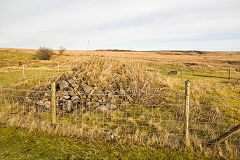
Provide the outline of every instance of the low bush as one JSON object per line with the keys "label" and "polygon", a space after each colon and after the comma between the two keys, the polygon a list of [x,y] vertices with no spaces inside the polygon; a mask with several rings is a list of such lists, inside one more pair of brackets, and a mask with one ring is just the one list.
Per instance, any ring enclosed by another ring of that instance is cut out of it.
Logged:
{"label": "low bush", "polygon": [[37,52],[36,55],[37,58],[41,60],[49,60],[54,53],[53,52],[51,49],[44,47],[40,47]]}

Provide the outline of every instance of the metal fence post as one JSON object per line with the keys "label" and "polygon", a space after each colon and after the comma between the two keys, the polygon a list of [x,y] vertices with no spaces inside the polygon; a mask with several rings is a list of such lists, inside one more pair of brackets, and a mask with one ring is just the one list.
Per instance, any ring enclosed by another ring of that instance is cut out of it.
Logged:
{"label": "metal fence post", "polygon": [[184,128],[185,144],[186,146],[190,146],[189,128],[189,113],[190,97],[190,82],[188,79],[185,83],[185,105],[184,116],[185,114],[184,121]]}
{"label": "metal fence post", "polygon": [[52,92],[51,99],[52,113],[52,121],[51,121],[53,126],[54,125],[56,124],[56,84],[57,83],[53,82],[51,88],[51,94]]}

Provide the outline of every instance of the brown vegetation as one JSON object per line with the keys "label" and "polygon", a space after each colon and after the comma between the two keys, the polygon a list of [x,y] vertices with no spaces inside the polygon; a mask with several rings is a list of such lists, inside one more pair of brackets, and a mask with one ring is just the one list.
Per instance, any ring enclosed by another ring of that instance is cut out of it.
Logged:
{"label": "brown vegetation", "polygon": [[[59,124],[56,128],[51,128],[49,124],[41,122],[44,121],[50,121],[51,117],[50,110],[50,84],[49,82],[30,88],[38,91],[28,95],[24,94],[30,101],[16,97],[9,99],[9,104],[14,104],[12,108],[5,104],[10,113],[14,114],[19,112],[28,118],[30,116],[31,122],[36,120],[31,118],[36,117],[40,120],[36,126],[34,129],[44,127],[46,132],[56,132],[62,135],[73,135],[96,138],[101,135],[107,136],[111,140],[125,143],[129,142],[152,145],[169,146],[174,149],[182,148],[181,136],[183,129],[183,108],[175,104],[183,104],[184,97],[178,96],[184,94],[183,81],[178,75],[164,75],[160,73],[159,67],[165,67],[161,64],[169,65],[169,67],[174,67],[183,65],[192,69],[200,69],[205,71],[222,69],[226,70],[229,66],[229,62],[238,62],[240,59],[239,52],[205,52],[201,53],[194,51],[152,51],[146,52],[128,51],[124,52],[106,51],[71,51],[67,50],[61,55],[55,55],[54,59],[51,60],[47,63],[61,62],[69,66],[68,72],[55,79],[57,86],[57,104],[58,122],[64,124],[62,130]],[[230,82],[216,81],[213,79],[204,80],[199,77],[199,80],[191,80],[194,85],[191,90],[191,95],[205,95],[203,96],[191,96],[191,148],[201,154],[214,154],[226,158],[239,158],[237,149],[233,146],[239,144],[235,141],[224,141],[222,146],[217,146],[211,150],[203,147],[202,142],[216,137],[228,129],[233,125],[239,122],[239,103],[238,90],[233,87],[239,87],[239,81],[235,80]],[[232,68],[237,70],[240,67],[238,63],[232,63]],[[69,106],[65,101],[74,101],[73,98],[78,102]],[[4,120],[14,123],[22,118]],[[96,108],[104,105],[107,110],[98,110]],[[32,125],[24,124],[28,122],[20,122],[28,128]],[[157,90],[145,90],[145,89],[157,88]],[[236,97],[226,97],[227,94]],[[109,105],[115,105],[111,110]],[[225,91],[220,87],[226,87]],[[64,101],[59,103],[60,99]]]}

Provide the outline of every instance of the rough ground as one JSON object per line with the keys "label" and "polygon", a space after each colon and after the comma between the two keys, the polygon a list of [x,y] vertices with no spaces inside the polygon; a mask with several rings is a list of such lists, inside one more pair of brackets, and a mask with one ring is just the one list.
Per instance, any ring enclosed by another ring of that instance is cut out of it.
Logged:
{"label": "rough ground", "polygon": [[115,143],[100,141],[87,141],[83,139],[79,139],[72,137],[63,137],[47,135],[42,133],[29,132],[23,129],[11,127],[7,126],[3,124],[0,124],[0,159],[14,160],[21,159],[27,160],[34,159],[47,159],[45,160],[54,159],[58,160],[77,159],[160,159],[158,160],[165,159],[173,160],[176,159],[194,159],[198,160],[203,159],[213,159],[215,158],[210,158],[198,156],[191,152],[183,152],[171,150],[167,148],[157,148],[140,146],[132,145],[118,145]]}

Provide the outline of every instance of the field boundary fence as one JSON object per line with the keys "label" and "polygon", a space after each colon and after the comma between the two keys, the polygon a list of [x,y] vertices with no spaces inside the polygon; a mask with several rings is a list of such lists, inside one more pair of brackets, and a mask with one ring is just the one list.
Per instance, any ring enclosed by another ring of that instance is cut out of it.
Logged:
{"label": "field boundary fence", "polygon": [[[21,86],[24,88],[31,88],[30,86],[39,85],[39,86],[43,84],[44,82],[48,81],[60,76],[65,72],[70,70],[70,66],[69,68],[67,64],[61,64],[58,62],[51,64],[24,64],[20,66],[5,67],[1,68],[0,69],[0,85],[3,87],[10,88],[14,88],[17,86]],[[21,84],[28,83],[29,86],[24,85]]]}
{"label": "field boundary fence", "polygon": [[[54,79],[54,78],[62,76],[62,74],[70,71],[75,67],[81,62],[85,61],[87,59],[82,59],[74,62],[69,62],[72,64],[62,63],[57,62],[46,64],[23,64],[19,66],[6,67],[0,68],[0,86],[8,88],[14,88],[17,86],[25,86],[22,88],[31,88],[33,87],[26,87],[26,85],[20,85],[26,83],[31,83],[31,86],[38,84],[39,86],[43,83],[50,80]],[[148,62],[144,62],[144,64],[149,64],[147,65],[140,64],[140,62],[136,62],[129,59],[129,64],[137,67],[138,69],[142,67],[146,71],[150,71],[150,72],[154,69],[156,69],[158,73],[171,77],[180,78],[183,80],[189,79],[194,80],[199,77],[207,79],[211,79],[213,78],[221,80],[239,80],[238,72],[234,70],[231,66],[227,69],[219,70],[217,74],[212,71],[206,72],[201,71],[195,68],[194,72],[190,71],[193,69],[183,65],[177,66],[165,65],[167,66],[153,66]],[[110,57],[109,60],[113,60]]]}
{"label": "field boundary fence", "polygon": [[[181,144],[198,146],[211,145],[209,142],[222,147],[233,147],[240,151],[240,138],[239,134],[234,134],[218,143],[216,139],[227,131],[231,131],[231,129],[239,125],[240,121],[239,103],[240,95],[217,95],[213,93],[205,94],[196,94],[199,89],[207,90],[209,87],[190,85],[190,81],[186,81],[185,86],[179,87],[173,87],[145,88],[137,90],[125,90],[121,89],[113,91],[111,90],[103,90],[99,91],[86,88],[82,90],[64,90],[66,84],[58,84],[54,82],[45,90],[28,90],[24,89],[0,88],[0,112],[13,116],[17,115],[26,119],[25,123],[30,125],[32,121],[43,121],[49,124],[53,127],[60,126],[71,126],[73,130],[72,133],[81,136],[117,140],[136,143],[153,145],[164,144],[174,146]],[[220,88],[210,87],[214,89],[229,89],[240,90],[240,87],[224,87]]]}

